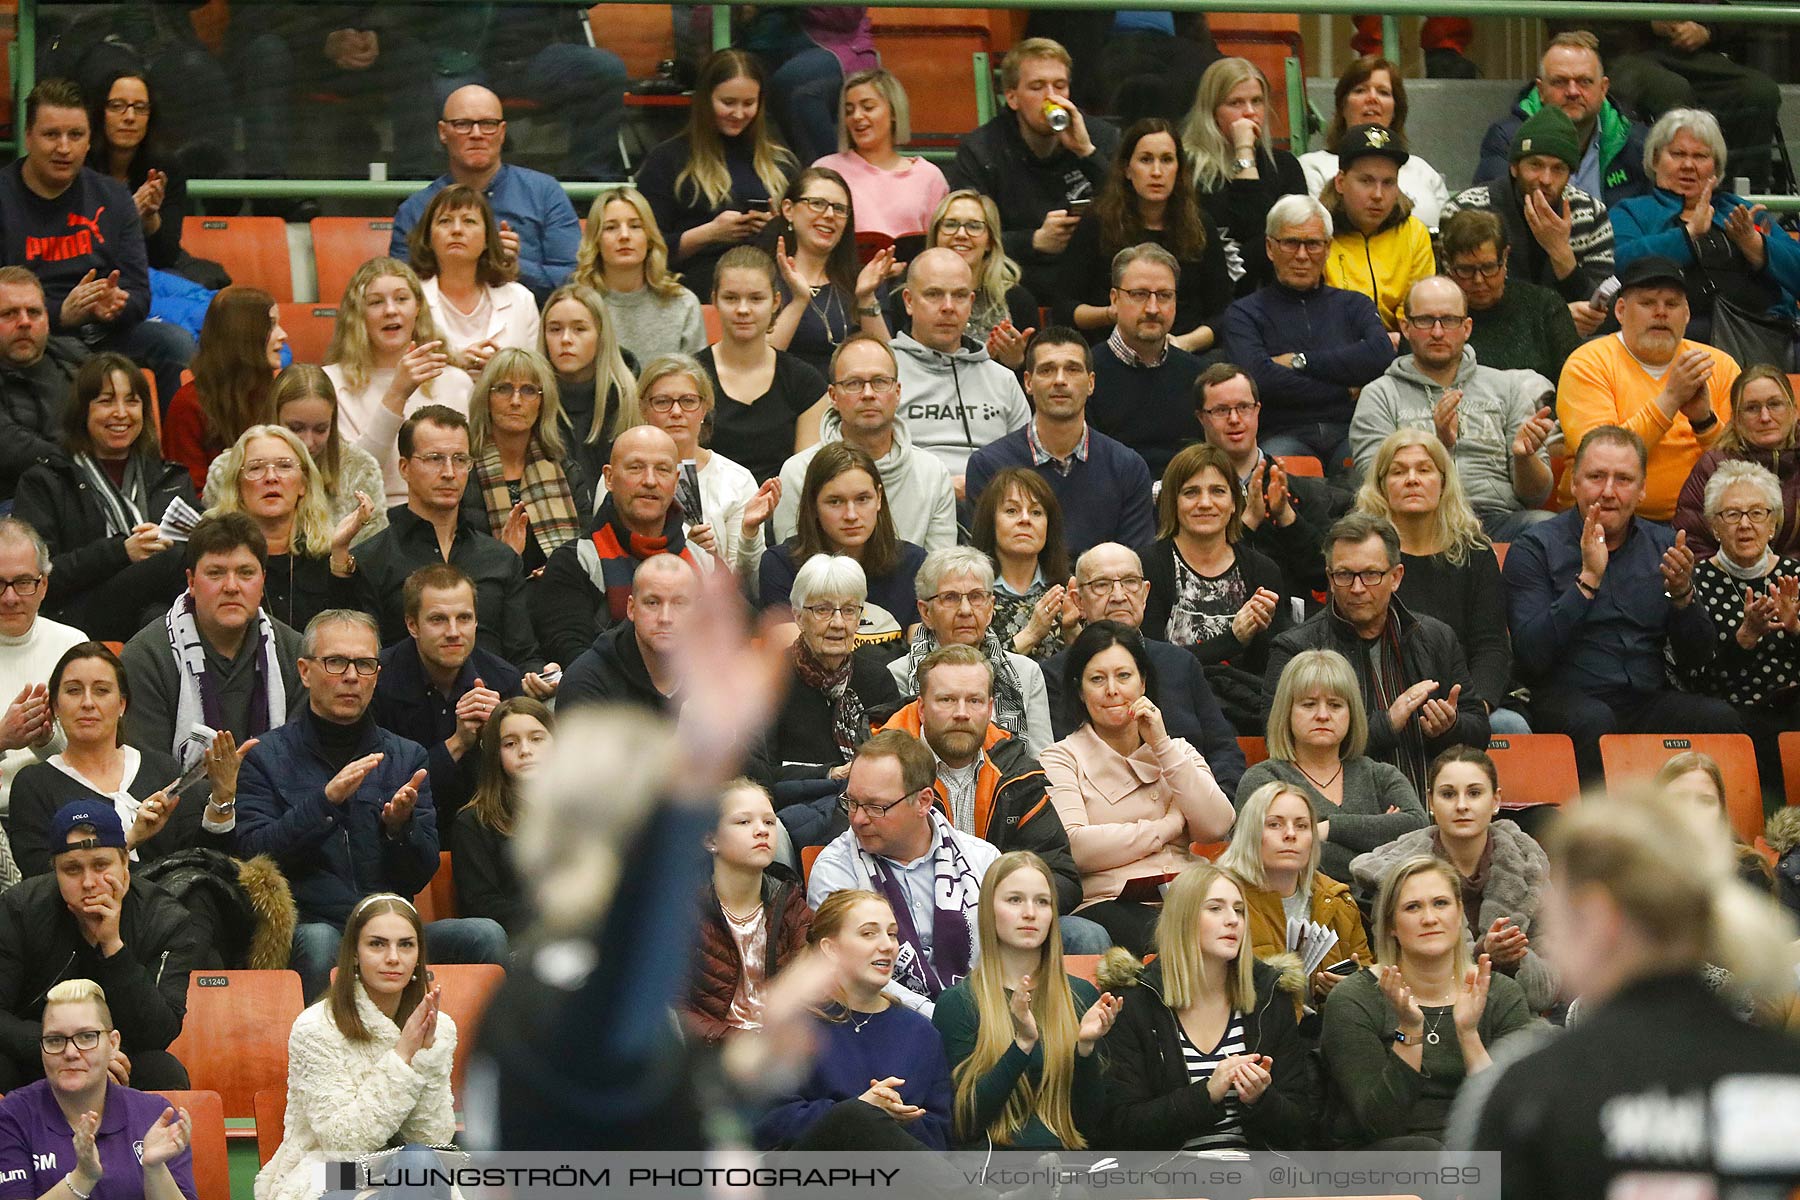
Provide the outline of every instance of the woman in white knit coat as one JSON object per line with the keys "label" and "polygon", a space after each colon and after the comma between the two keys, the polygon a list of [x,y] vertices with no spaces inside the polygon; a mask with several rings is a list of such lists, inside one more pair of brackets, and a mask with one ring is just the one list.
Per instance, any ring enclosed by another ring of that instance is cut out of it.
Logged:
{"label": "woman in white knit coat", "polygon": [[319,1195],[317,1162],[344,1161],[392,1146],[450,1143],[456,1131],[450,1080],[457,1032],[451,1018],[439,1011],[441,989],[428,989],[421,920],[410,902],[389,892],[366,896],[351,913],[341,942],[335,978],[326,996],[297,1017],[289,1041],[290,1067],[283,1142],[255,1179],[254,1200],[310,1200]]}

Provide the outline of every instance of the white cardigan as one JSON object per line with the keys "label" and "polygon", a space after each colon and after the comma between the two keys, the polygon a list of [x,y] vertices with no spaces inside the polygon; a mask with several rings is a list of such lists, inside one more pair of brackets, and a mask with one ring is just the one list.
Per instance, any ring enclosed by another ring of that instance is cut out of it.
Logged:
{"label": "white cardigan", "polygon": [[488,317],[480,336],[462,340],[455,336],[457,331],[470,324],[470,319],[452,312],[440,289],[438,277],[433,277],[422,281],[423,293],[439,331],[453,354],[460,356],[466,345],[491,338],[500,348],[516,348],[538,351],[540,315],[534,295],[524,285],[514,282],[487,287]]}
{"label": "white cardigan", "polygon": [[447,1144],[454,1139],[455,1121],[450,1080],[457,1033],[453,1020],[440,1011],[433,1046],[418,1051],[409,1066],[395,1052],[401,1029],[372,1003],[360,983],[356,985],[357,1009],[372,1038],[367,1042],[351,1042],[339,1031],[325,1000],[308,1007],[295,1021],[289,1040],[290,1067],[283,1142],[255,1179],[254,1200],[312,1200],[322,1194],[322,1161],[345,1161],[399,1143]]}
{"label": "white cardigan", "polygon": [[407,398],[401,415],[394,414],[381,401],[394,375],[394,367],[371,370],[361,390],[351,388],[342,364],[330,364],[323,368],[337,390],[340,435],[345,442],[369,452],[381,467],[387,506],[406,503],[407,490],[398,468],[397,435],[406,417],[427,404],[443,404],[467,416],[474,382],[461,368],[450,367]]}

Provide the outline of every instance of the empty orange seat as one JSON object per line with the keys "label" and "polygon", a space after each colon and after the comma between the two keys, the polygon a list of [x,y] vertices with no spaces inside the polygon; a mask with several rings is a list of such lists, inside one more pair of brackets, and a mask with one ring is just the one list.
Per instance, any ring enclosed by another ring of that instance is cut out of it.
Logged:
{"label": "empty orange seat", "polygon": [[1560,806],[1574,802],[1579,797],[1580,789],[1572,741],[1566,734],[1497,735],[1490,740],[1486,750],[1496,765],[1503,808],[1512,809],[1546,804]]}
{"label": "empty orange seat", "polygon": [[231,217],[189,216],[184,219],[182,230],[182,247],[196,257],[214,260],[223,265],[234,284],[260,287],[280,303],[294,300],[292,274],[288,249],[286,222],[277,217]]}
{"label": "empty orange seat", "polygon": [[286,1090],[285,1086],[278,1088],[268,1088],[257,1091],[253,1100],[259,1163],[265,1165],[271,1159],[283,1140],[285,1131]]}
{"label": "empty orange seat", "polygon": [[449,851],[440,851],[440,860],[438,869],[425,889],[414,898],[415,907],[422,923],[454,918],[458,916],[451,855]]}
{"label": "empty orange seat", "polygon": [[393,224],[391,219],[352,217],[317,217],[310,222],[319,300],[324,305],[335,305],[339,303],[350,280],[358,268],[371,258],[387,256],[389,250]]}
{"label": "empty orange seat", "polygon": [[155,1092],[178,1109],[186,1108],[191,1118],[192,1171],[198,1200],[231,1200],[230,1175],[223,1106],[219,1094],[209,1090],[167,1090]]}
{"label": "empty orange seat", "polygon": [[1097,971],[1102,956],[1087,954],[1080,955],[1072,954],[1064,954],[1063,959],[1065,974],[1083,979],[1098,986]]}
{"label": "empty orange seat", "polygon": [[337,307],[325,304],[287,303],[279,305],[280,323],[288,335],[288,343],[295,363],[323,365],[335,326]]}
{"label": "empty orange seat", "polygon": [[1288,455],[1286,456],[1276,456],[1276,460],[1289,475],[1322,478],[1324,474],[1322,464],[1316,457],[1301,455]]}
{"label": "empty orange seat", "polygon": [[483,1014],[506,975],[504,968],[493,964],[432,964],[432,983],[442,988],[441,1011],[451,1017],[457,1027],[457,1041],[452,1070],[452,1090],[460,1108],[464,1076],[469,1055],[476,1043]]}
{"label": "empty orange seat", "polygon": [[218,1092],[227,1118],[253,1117],[255,1092],[266,1087],[286,1087],[288,1066],[287,1040],[294,1020],[305,1007],[300,976],[292,970],[240,970],[193,973],[190,978],[187,1007],[182,1033],[168,1049],[187,1069],[194,1088]]}
{"label": "empty orange seat", "polygon": [[1244,755],[1247,768],[1268,759],[1266,739],[1262,737],[1238,736],[1237,742]]}
{"label": "empty orange seat", "polygon": [[1608,790],[1634,782],[1646,782],[1674,755],[1692,750],[1708,754],[1717,761],[1725,782],[1727,815],[1734,832],[1746,842],[1753,843],[1765,827],[1759,774],[1751,739],[1745,734],[1607,734],[1598,740]]}

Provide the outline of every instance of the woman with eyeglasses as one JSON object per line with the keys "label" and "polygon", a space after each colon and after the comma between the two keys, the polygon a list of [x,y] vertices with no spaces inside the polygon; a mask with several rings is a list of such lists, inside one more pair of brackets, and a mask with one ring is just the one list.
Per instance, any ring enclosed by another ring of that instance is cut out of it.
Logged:
{"label": "woman with eyeglasses", "polygon": [[842,442],[825,444],[808,464],[798,505],[796,534],[784,543],[770,546],[763,556],[757,583],[761,607],[791,606],[791,591],[798,569],[818,554],[846,555],[863,567],[868,593],[857,632],[860,642],[881,644],[888,660],[905,652],[904,631],[916,609],[914,579],[927,553],[920,547],[897,537],[879,470],[866,452]]}
{"label": "woman with eyeglasses", "polygon": [[620,186],[602,190],[591,205],[571,284],[590,287],[603,298],[617,344],[641,361],[669,353],[697,354],[706,344],[706,331],[700,301],[668,267],[669,249],[647,200],[634,187]]}
{"label": "woman with eyeglasses", "polygon": [[243,512],[254,521],[267,542],[263,600],[264,611],[293,629],[302,630],[319,611],[358,606],[354,577],[333,574],[330,561],[346,562],[353,544],[378,511],[377,501],[366,492],[358,495],[358,506],[334,522],[330,514],[318,468],[298,436],[280,425],[252,425],[219,460],[222,484],[209,511],[217,513]]}
{"label": "woman with eyeglasses", "polygon": [[638,422],[664,430],[675,442],[681,467],[676,498],[682,509],[688,538],[694,545],[715,555],[753,589],[765,550],[764,526],[774,511],[782,487],[778,478],[759,485],[746,469],[723,455],[700,445],[700,433],[715,403],[709,376],[692,357],[684,354],[665,355],[647,364],[638,382]]}
{"label": "woman with eyeglasses", "polygon": [[[969,265],[976,290],[965,335],[985,344],[990,357],[1016,371],[1023,366],[1025,344],[1041,322],[1038,299],[1020,283],[1021,269],[1005,252],[999,213],[995,201],[972,188],[961,188],[948,193],[937,206],[927,231],[926,246],[952,249]],[[889,329],[898,332],[911,329],[900,289],[891,290],[886,303],[886,318]]]}
{"label": "woman with eyeglasses", "polygon": [[260,289],[234,285],[216,293],[209,305],[191,367],[193,379],[178,390],[170,402],[163,420],[164,452],[169,459],[187,465],[197,490],[206,484],[209,465],[251,425],[268,423],[274,415],[271,403],[272,379],[281,368],[280,354],[287,340],[273,297]]}
{"label": "woman with eyeglasses", "polygon": [[533,350],[509,348],[494,353],[476,380],[469,413],[470,446],[474,463],[464,490],[463,509],[472,526],[500,539],[521,557],[528,576],[543,566],[552,551],[581,535],[594,508],[595,481],[568,451],[555,376],[549,364]]}
{"label": "woman with eyeglasses", "polygon": [[19,1196],[51,1200],[84,1200],[106,1183],[102,1196],[139,1200],[178,1200],[196,1195],[192,1156],[192,1118],[187,1109],[171,1106],[163,1096],[117,1083],[115,1072],[122,1073],[121,1039],[102,987],[88,978],[67,978],[45,993],[42,1015],[34,1030],[43,1078],[10,1090],[0,1108],[0,1124],[9,1134],[0,1145],[0,1170]]}
{"label": "woman with eyeglasses", "polygon": [[1192,863],[1191,843],[1217,841],[1229,830],[1234,813],[1203,758],[1185,739],[1169,737],[1155,702],[1155,674],[1140,632],[1128,626],[1105,620],[1087,625],[1068,652],[1063,696],[1079,727],[1040,755],[1050,799],[1068,832],[1071,851],[1082,876],[1084,899],[1075,912],[1105,927],[1115,943],[1140,957],[1151,949],[1160,904],[1159,886]]}
{"label": "woman with eyeglasses", "polygon": [[[355,535],[354,542],[362,542],[387,526],[386,510],[380,502],[384,490],[380,466],[368,451],[346,442],[338,424],[337,390],[323,369],[312,364],[294,364],[277,375],[270,397],[275,423],[294,434],[311,457],[324,497],[328,520],[335,525],[363,507],[359,494],[375,499],[374,512]],[[232,484],[220,455],[209,468],[202,497],[209,508],[217,506]]]}
{"label": "woman with eyeglasses", "polygon": [[764,240],[773,237],[775,260],[782,276],[781,306],[769,335],[770,345],[788,351],[823,375],[829,371],[833,351],[852,330],[860,329],[886,341],[890,334],[881,310],[882,289],[899,268],[891,247],[880,250],[859,268],[854,213],[849,187],[836,171],[813,166],[797,174],[780,202],[779,212]]}
{"label": "woman with eyeglasses", "polygon": [[1190,648],[1205,665],[1225,663],[1260,676],[1266,664],[1270,642],[1294,623],[1288,588],[1280,566],[1243,542],[1244,493],[1227,452],[1203,441],[1182,449],[1169,461],[1158,499],[1158,539],[1144,555],[1144,569],[1150,588],[1142,625],[1147,636]]}
{"label": "woman with eyeglasses", "polygon": [[635,407],[637,359],[619,346],[615,326],[603,297],[591,287],[571,282],[553,291],[542,309],[540,352],[553,368],[571,460],[579,461],[590,480],[599,480],[622,422]]}
{"label": "woman with eyeglasses", "polygon": [[91,640],[69,648],[53,668],[48,685],[53,712],[67,742],[60,752],[21,771],[11,785],[8,832],[18,868],[27,878],[52,872],[57,848],[52,843],[54,816],[63,806],[76,801],[98,799],[112,807],[125,831],[127,859],[138,865],[199,846],[230,853],[234,837],[237,769],[242,754],[229,731],[220,731],[204,755],[211,795],[178,795],[165,791],[182,775],[181,765],[160,749],[126,745],[120,726],[132,696],[126,669],[108,646]]}
{"label": "woman with eyeglasses", "polygon": [[1550,380],[1559,380],[1564,362],[1583,340],[1567,305],[1555,290],[1509,273],[1510,242],[1506,228],[1498,216],[1484,210],[1465,209],[1444,220],[1439,231],[1439,255],[1443,270],[1462,291],[1471,325],[1467,346],[1474,350],[1478,364],[1501,370],[1532,370]]}
{"label": "woman with eyeglasses", "polygon": [[1072,577],[1064,540],[1061,507],[1046,479],[1033,468],[1008,467],[995,474],[978,498],[971,531],[972,546],[988,555],[995,565],[993,628],[1003,645],[1040,663],[1059,653],[1079,629],[1079,607],[1067,581]]}
{"label": "woman with eyeglasses", "polygon": [[85,361],[76,373],[69,402],[64,409],[59,451],[25,472],[16,488],[13,514],[38,531],[50,549],[52,565],[43,613],[103,640],[126,641],[139,630],[148,611],[165,608],[185,586],[180,552],[160,528],[161,518],[176,499],[197,508],[199,501],[187,469],[162,458],[151,419],[149,385],[141,370],[124,355],[103,352]]}
{"label": "woman with eyeglasses", "polygon": [[845,554],[819,553],[808,559],[796,574],[789,595],[798,635],[792,649],[793,674],[769,737],[771,754],[783,779],[822,778],[845,779],[855,751],[904,701],[888,668],[888,656],[878,647],[858,645],[858,632],[869,588],[861,564]]}
{"label": "woman with eyeglasses", "polygon": [[1717,444],[1700,455],[1679,495],[1673,525],[1687,533],[1688,546],[1700,557],[1714,552],[1720,547],[1704,508],[1706,492],[1712,475],[1727,461],[1746,461],[1760,466],[1777,476],[1782,493],[1770,546],[1777,554],[1800,557],[1800,427],[1791,380],[1780,368],[1762,364],[1747,367],[1733,382],[1730,423]]}
{"label": "woman with eyeglasses", "polygon": [[1151,241],[1169,251],[1180,265],[1171,343],[1196,355],[1215,347],[1224,311],[1234,299],[1223,242],[1211,218],[1198,207],[1188,155],[1173,125],[1158,116],[1135,121],[1124,133],[1100,195],[1073,233],[1064,257],[1071,297],[1058,314],[1096,340],[1106,338],[1118,320],[1110,299],[1112,257],[1128,247]]}
{"label": "woman with eyeglasses", "polygon": [[541,332],[536,298],[517,279],[517,264],[504,257],[498,223],[486,194],[475,188],[455,183],[432,196],[408,240],[409,260],[422,281],[423,303],[430,309],[453,360],[473,374],[480,371],[499,348],[534,348]]}
{"label": "woman with eyeglasses", "polygon": [[410,266],[396,259],[383,257],[363,263],[345,288],[324,369],[338,393],[338,419],[342,435],[374,456],[382,467],[386,505],[404,504],[408,492],[398,469],[397,434],[407,415],[426,404],[442,404],[467,414],[473,379],[453,362],[424,297],[423,286]]}
{"label": "woman with eyeglasses", "polygon": [[1396,766],[1367,757],[1368,721],[1356,676],[1348,660],[1334,650],[1308,650],[1295,654],[1283,669],[1270,705],[1266,730],[1267,759],[1248,768],[1238,786],[1239,807],[1260,787],[1275,781],[1299,788],[1314,805],[1322,829],[1320,870],[1329,878],[1347,884],[1351,879],[1349,864],[1355,854],[1367,852],[1427,823],[1427,817],[1412,786]]}
{"label": "woman with eyeglasses", "polygon": [[949,187],[939,166],[922,157],[902,155],[895,147],[912,141],[908,98],[901,82],[890,71],[877,67],[854,72],[844,79],[839,99],[838,152],[822,156],[812,165],[836,171],[845,179],[860,215],[860,230],[885,234],[895,239],[923,232]]}
{"label": "woman with eyeglasses", "polygon": [[696,357],[711,379],[719,404],[714,408],[711,445],[743,465],[760,484],[777,477],[787,458],[817,441],[816,418],[811,419],[812,433],[806,432],[808,414],[823,406],[827,387],[822,374],[790,351],[776,348],[769,340],[781,297],[779,271],[772,256],[756,246],[738,246],[724,253],[714,275],[713,303],[721,321],[720,339]]}
{"label": "woman with eyeglasses", "polygon": [[91,138],[86,165],[122,183],[131,194],[142,226],[147,260],[150,267],[175,272],[207,287],[218,288],[229,279],[219,264],[189,256],[181,246],[183,223],[189,207],[185,174],[176,168],[176,156],[164,142],[147,74],[134,68],[111,71],[90,91],[89,124]]}

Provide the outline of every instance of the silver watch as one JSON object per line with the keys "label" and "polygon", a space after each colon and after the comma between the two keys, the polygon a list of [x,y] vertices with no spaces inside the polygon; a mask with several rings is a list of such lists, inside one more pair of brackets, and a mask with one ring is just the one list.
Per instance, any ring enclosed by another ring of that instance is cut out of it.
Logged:
{"label": "silver watch", "polygon": [[1307,364],[1307,355],[1303,352],[1295,352],[1290,363],[1291,369],[1298,371],[1304,371]]}
{"label": "silver watch", "polygon": [[1248,171],[1256,168],[1256,162],[1254,158],[1239,158],[1234,160],[1234,166],[1237,171]]}

